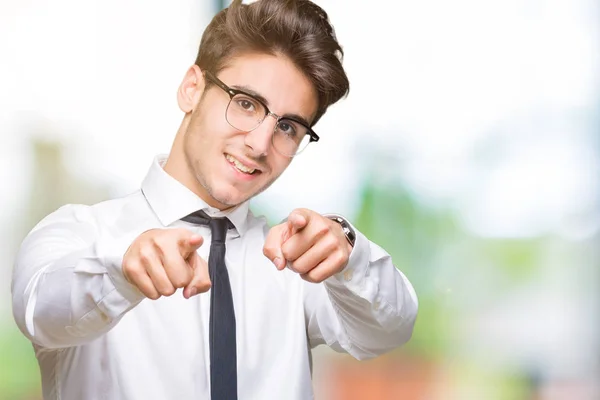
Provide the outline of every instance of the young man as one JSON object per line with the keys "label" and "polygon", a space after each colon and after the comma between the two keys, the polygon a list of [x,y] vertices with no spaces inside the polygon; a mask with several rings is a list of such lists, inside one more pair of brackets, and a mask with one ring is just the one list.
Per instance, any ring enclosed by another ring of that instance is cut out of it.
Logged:
{"label": "young man", "polygon": [[215,17],[203,35],[196,63],[187,72],[178,91],[178,104],[185,114],[169,155],[156,157],[139,191],[125,197],[90,206],[66,205],[42,220],[24,240],[16,262],[12,287],[14,315],[21,330],[32,341],[40,365],[45,399],[80,400],[105,399],[312,399],[310,349],[322,343],[363,360],[396,348],[410,339],[417,311],[417,298],[408,280],[395,268],[389,255],[338,216],[324,216],[305,208],[292,211],[286,221],[271,228],[249,211],[248,200],[267,188],[288,166],[295,156],[319,136],[311,129],[328,107],[348,92],[348,81],[341,64],[341,51],[324,10],[307,0],[261,0],[246,6],[237,1]]}

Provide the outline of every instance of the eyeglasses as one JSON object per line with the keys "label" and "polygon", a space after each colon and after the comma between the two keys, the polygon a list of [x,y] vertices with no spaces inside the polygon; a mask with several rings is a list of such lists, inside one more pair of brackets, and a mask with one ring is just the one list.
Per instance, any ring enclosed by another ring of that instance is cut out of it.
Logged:
{"label": "eyeglasses", "polygon": [[267,116],[271,116],[276,119],[274,131],[271,137],[272,144],[275,150],[282,155],[288,157],[293,157],[301,152],[307,147],[310,142],[317,142],[320,138],[305,122],[293,117],[281,117],[271,112],[265,104],[254,96],[243,91],[231,88],[225,84],[210,72],[204,71],[206,78],[214,83],[227,93],[230,98],[225,115],[227,121],[232,127],[241,131],[249,132],[255,129],[265,120]]}

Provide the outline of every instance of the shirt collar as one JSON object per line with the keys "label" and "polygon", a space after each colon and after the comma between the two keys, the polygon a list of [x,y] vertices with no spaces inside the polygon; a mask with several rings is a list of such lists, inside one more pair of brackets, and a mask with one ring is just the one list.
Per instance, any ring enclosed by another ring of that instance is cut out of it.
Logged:
{"label": "shirt collar", "polygon": [[153,211],[164,226],[169,226],[174,222],[198,210],[204,210],[210,217],[227,217],[233,224],[239,235],[243,235],[247,228],[247,220],[249,208],[249,202],[247,201],[233,208],[223,211],[217,209],[208,205],[199,197],[184,185],[164,171],[163,166],[167,159],[167,155],[158,155],[154,159],[146,176],[142,184],[142,192]]}

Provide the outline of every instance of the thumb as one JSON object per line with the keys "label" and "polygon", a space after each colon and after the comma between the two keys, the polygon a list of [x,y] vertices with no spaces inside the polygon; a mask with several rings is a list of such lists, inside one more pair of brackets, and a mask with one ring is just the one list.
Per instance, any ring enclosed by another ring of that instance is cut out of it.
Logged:
{"label": "thumb", "polygon": [[263,253],[267,258],[271,260],[278,270],[282,270],[286,267],[286,262],[281,249],[282,245],[289,236],[291,228],[289,221],[275,226],[270,229],[265,240],[263,248]]}
{"label": "thumb", "polygon": [[196,253],[193,253],[188,261],[193,270],[193,276],[190,282],[183,290],[183,296],[187,299],[199,293],[207,292],[211,286],[211,284],[207,262]]}

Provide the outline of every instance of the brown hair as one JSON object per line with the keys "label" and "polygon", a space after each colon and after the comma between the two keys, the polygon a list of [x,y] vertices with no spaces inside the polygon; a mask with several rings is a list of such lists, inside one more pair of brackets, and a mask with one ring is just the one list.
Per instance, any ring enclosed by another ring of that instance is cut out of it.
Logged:
{"label": "brown hair", "polygon": [[246,52],[257,52],[269,54],[284,54],[310,79],[318,94],[318,108],[313,124],[317,122],[329,107],[349,92],[349,82],[342,65],[343,51],[337,40],[332,26],[325,11],[319,6],[308,0],[260,0],[250,4],[242,4],[241,0],[234,0],[230,6],[217,14],[204,31],[195,63],[202,69],[216,74],[225,67],[228,60]]}

